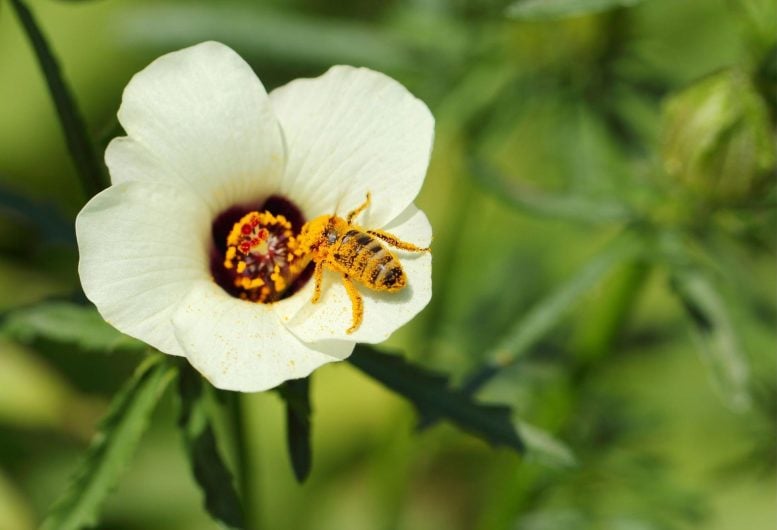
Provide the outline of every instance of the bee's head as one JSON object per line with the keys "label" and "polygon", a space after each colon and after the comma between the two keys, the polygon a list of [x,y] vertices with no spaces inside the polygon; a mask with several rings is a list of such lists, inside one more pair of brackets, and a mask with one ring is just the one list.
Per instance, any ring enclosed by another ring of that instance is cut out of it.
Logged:
{"label": "bee's head", "polygon": [[304,250],[315,250],[323,246],[328,246],[334,244],[337,239],[342,228],[341,225],[345,222],[340,218],[333,215],[322,215],[310,221],[304,225],[300,233],[299,237],[301,245]]}

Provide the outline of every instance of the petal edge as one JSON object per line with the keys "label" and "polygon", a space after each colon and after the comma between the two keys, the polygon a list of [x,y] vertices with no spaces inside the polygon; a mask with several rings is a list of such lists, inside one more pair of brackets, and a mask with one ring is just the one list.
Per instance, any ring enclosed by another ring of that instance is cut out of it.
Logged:
{"label": "petal edge", "polygon": [[179,300],[187,293],[194,281],[207,276],[206,253],[207,223],[201,221],[203,206],[194,195],[169,187],[136,182],[129,182],[108,188],[91,199],[76,218],[76,232],[80,254],[79,274],[85,294],[93,302],[104,319],[122,332],[148,343],[165,353],[179,356],[183,354],[174,336],[169,318]]}
{"label": "petal edge", "polygon": [[190,363],[215,386],[226,390],[252,392],[268,390],[287,380],[305,377],[321,365],[347,358],[353,349],[355,343],[347,341],[329,341],[311,345],[302,343],[280,323],[271,306],[248,302],[231,297],[211,281],[199,282],[181,304],[173,317],[173,323],[176,335]]}
{"label": "petal edge", "polygon": [[309,218],[328,213],[343,215],[363,202],[366,192],[372,192],[373,204],[361,218],[365,224],[382,227],[411,204],[421,188],[430,159],[434,135],[434,118],[426,105],[395,80],[381,73],[364,68],[334,66],[319,78],[295,80],[271,92],[270,99],[284,133],[288,149],[286,171],[282,184],[283,192],[298,201]]}

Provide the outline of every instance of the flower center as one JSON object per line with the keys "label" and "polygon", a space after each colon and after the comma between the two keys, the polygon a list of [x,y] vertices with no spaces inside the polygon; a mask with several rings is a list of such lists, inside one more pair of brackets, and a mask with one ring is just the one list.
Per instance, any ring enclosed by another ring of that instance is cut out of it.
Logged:
{"label": "flower center", "polygon": [[[270,303],[284,298],[296,292],[310,278],[310,271],[306,270],[307,260],[300,259],[296,235],[303,220],[298,210],[284,199],[272,198],[262,206],[274,208],[275,213],[267,209],[262,210],[232,209],[225,212],[214,221],[214,243],[216,247],[211,264],[211,268],[215,281],[230,294],[239,298],[255,302]],[[231,223],[231,228],[227,234],[226,229]],[[279,209],[288,215],[278,213]]]}
{"label": "flower center", "polygon": [[228,270],[234,269],[234,285],[243,291],[244,298],[252,301],[267,302],[277,300],[286,289],[296,272],[293,264],[295,256],[296,240],[293,235],[290,222],[282,215],[277,216],[265,211],[261,213],[255,212],[248,213],[235,224],[227,239],[227,249],[223,266]]}

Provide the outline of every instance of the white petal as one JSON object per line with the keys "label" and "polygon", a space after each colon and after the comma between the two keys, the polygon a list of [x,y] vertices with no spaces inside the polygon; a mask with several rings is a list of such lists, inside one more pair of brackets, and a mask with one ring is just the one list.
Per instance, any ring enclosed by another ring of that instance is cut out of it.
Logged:
{"label": "white petal", "polygon": [[272,112],[265,89],[248,64],[229,48],[217,42],[206,42],[161,56],[133,77],[125,89],[117,117],[129,136],[113,140],[106,151],[106,161],[114,183],[132,180],[161,181],[194,191],[215,213],[238,202],[255,201],[277,190],[283,170],[284,152],[282,137],[277,121]]}
{"label": "white petal", "polygon": [[[282,320],[292,332],[305,342],[320,340],[349,340],[368,343],[377,343],[386,340],[393,332],[411,319],[425,307],[431,298],[431,268],[432,258],[430,253],[412,253],[391,249],[401,262],[408,279],[408,285],[401,291],[395,293],[377,292],[359,285],[364,304],[363,322],[360,327],[351,334],[346,333],[352,322],[352,305],[338,273],[325,271],[321,298],[317,304],[310,303],[313,290],[312,281],[290,298],[274,305]],[[420,246],[427,246],[431,239],[431,227],[424,213],[411,204],[404,213],[384,229],[404,240]]]}
{"label": "white petal", "polygon": [[281,124],[287,145],[287,167],[281,190],[298,203],[308,218],[336,211],[342,216],[362,203],[368,190],[372,194],[373,205],[359,220],[361,225],[375,227],[382,226],[396,217],[413,201],[421,187],[428,166],[433,140],[434,120],[428,108],[396,81],[380,73],[363,68],[335,66],[318,78],[296,80],[273,91],[270,96],[274,110]]}
{"label": "white petal", "polygon": [[274,387],[287,380],[304,377],[323,364],[344,359],[352,352],[355,343],[347,341],[328,341],[312,345],[303,344],[282,325],[270,305],[252,303],[231,297],[210,280],[198,283],[181,305],[173,318],[176,334],[191,364],[215,386],[222,389],[247,392],[263,391]]}
{"label": "white petal", "polygon": [[209,277],[206,247],[210,226],[208,217],[202,215],[205,206],[194,194],[171,187],[139,182],[129,182],[108,188],[90,200],[76,218],[76,230],[80,255],[79,272],[84,292],[106,320],[122,332],[139,339],[168,354],[184,355],[174,335],[170,319],[173,309],[188,292],[196,280]]}

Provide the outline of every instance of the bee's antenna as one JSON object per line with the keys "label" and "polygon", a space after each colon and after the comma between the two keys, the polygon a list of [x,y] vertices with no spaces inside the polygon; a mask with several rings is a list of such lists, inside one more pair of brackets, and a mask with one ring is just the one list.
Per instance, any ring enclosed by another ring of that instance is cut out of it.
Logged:
{"label": "bee's antenna", "polygon": [[337,216],[337,212],[338,212],[345,194],[345,192],[341,191],[335,207],[334,211],[332,215],[333,217]]}

